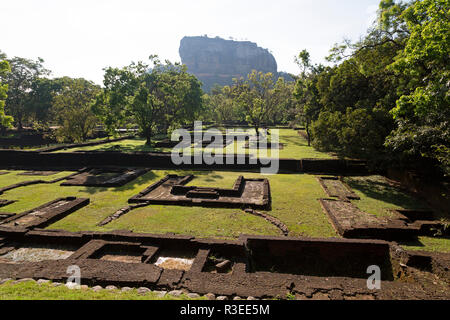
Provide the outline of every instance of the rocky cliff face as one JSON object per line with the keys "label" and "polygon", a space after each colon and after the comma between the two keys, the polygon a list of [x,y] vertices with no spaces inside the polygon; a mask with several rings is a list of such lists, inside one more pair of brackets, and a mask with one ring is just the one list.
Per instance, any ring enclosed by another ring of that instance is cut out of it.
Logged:
{"label": "rocky cliff face", "polygon": [[232,84],[232,78],[246,77],[253,70],[261,71],[266,73],[271,72],[277,76],[277,64],[275,59],[271,53],[266,49],[258,47],[256,43],[229,40],[225,40],[220,38],[196,37],[184,37],[181,42],[179,51],[183,64],[187,65],[189,72],[197,76],[203,83],[203,88],[207,93],[216,83],[222,86]]}

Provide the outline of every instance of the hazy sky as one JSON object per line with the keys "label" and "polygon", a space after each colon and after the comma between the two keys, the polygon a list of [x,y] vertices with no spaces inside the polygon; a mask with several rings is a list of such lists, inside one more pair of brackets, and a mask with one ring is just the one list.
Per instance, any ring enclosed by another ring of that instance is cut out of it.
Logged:
{"label": "hazy sky", "polygon": [[178,50],[181,38],[186,35],[193,36],[206,34],[211,37],[219,36],[226,39],[248,40],[270,50],[276,58],[279,70],[298,74],[298,69],[292,60],[303,49],[308,49],[314,62],[321,62],[333,45],[345,38],[358,39],[372,22],[380,0],[189,0],[0,0],[0,31],[0,49],[10,57],[17,56],[32,58],[43,57],[47,68],[53,71],[52,76],[83,77],[101,84],[103,77],[103,68],[109,66],[123,67],[133,61],[146,60],[150,54],[158,54],[163,60],[180,61]]}

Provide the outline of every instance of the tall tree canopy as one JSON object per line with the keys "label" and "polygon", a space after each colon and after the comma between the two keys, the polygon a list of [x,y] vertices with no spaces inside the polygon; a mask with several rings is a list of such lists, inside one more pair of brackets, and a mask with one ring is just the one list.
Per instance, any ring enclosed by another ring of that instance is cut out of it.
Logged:
{"label": "tall tree canopy", "polygon": [[139,127],[141,133],[147,140],[147,144],[151,144],[152,137],[156,132],[167,133],[173,129],[193,122],[201,112],[203,104],[201,84],[195,77],[187,72],[186,66],[166,60],[164,64],[155,56],[149,56],[153,65],[151,69],[147,64],[141,62],[132,64],[121,69],[113,68],[106,69],[104,82],[105,88],[98,97],[93,109],[110,132],[114,132],[132,118]]}
{"label": "tall tree canopy", "polygon": [[[1,79],[4,79],[6,76],[10,71],[9,63],[5,60],[0,60],[0,131],[4,131],[6,128],[10,127],[13,120],[12,116],[7,116],[5,113],[5,101],[7,97],[8,85],[3,83],[2,83]],[[0,55],[0,59],[2,58]]]}
{"label": "tall tree canopy", "polygon": [[395,151],[404,153],[408,158],[421,156],[438,160],[446,169],[447,173],[450,173],[450,2],[446,0],[424,0],[415,2],[401,13],[399,19],[405,23],[410,33],[404,48],[389,69],[404,80],[403,87],[403,93],[392,110],[392,114],[398,125],[387,140],[386,145]]}
{"label": "tall tree canopy", "polygon": [[15,57],[7,60],[12,71],[6,75],[5,81],[8,85],[8,96],[6,102],[6,109],[7,113],[13,116],[16,124],[19,129],[23,128],[24,123],[29,117],[32,112],[33,108],[30,102],[31,93],[33,86],[33,84],[38,78],[49,74],[49,71],[43,67],[44,60],[40,58],[36,61],[19,57]]}
{"label": "tall tree canopy", "polygon": [[234,79],[234,83],[232,88],[235,99],[243,111],[247,123],[255,128],[257,136],[259,134],[259,129],[263,123],[267,123],[268,117],[274,110],[276,103],[274,93],[274,85],[273,74],[260,72],[253,70],[247,77],[247,79]]}
{"label": "tall tree canopy", "polygon": [[100,89],[97,85],[84,79],[74,79],[66,77],[61,79],[62,83],[62,89],[54,95],[52,108],[60,127],[57,132],[57,136],[59,141],[81,142],[87,140],[95,128],[97,119],[92,111],[92,104]]}

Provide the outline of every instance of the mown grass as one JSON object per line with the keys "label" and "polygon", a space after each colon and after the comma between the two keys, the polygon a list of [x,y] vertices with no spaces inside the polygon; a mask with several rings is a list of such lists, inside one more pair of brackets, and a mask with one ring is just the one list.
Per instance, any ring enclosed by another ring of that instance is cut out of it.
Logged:
{"label": "mown grass", "polygon": [[[11,190],[4,193],[1,198],[18,201],[1,209],[5,212],[19,213],[36,207],[59,197],[73,196],[90,198],[90,204],[50,226],[51,229],[64,229],[70,231],[82,231],[93,230],[104,231],[126,229],[138,232],[190,234],[200,237],[238,238],[240,234],[279,235],[280,231],[274,226],[263,219],[246,213],[238,209],[229,209],[154,205],[132,211],[104,227],[96,226],[102,220],[127,204],[128,199],[168,174],[176,174],[180,175],[193,174],[197,177],[190,183],[200,186],[214,186],[231,188],[237,177],[244,173],[229,172],[205,172],[153,170],[126,185],[118,188],[62,187],[58,183],[34,185]],[[313,175],[286,175],[268,176],[271,186],[273,207],[269,214],[276,216],[286,224],[293,235],[302,235],[314,237],[324,237],[336,235],[316,199],[325,196]],[[261,175],[254,173],[245,173],[245,177],[261,177]],[[14,180],[14,174],[10,174],[10,185]]]}
{"label": "mown grass", "polygon": [[[284,144],[284,148],[272,154],[271,150],[258,151],[257,149],[251,149],[245,148],[245,142],[236,142],[226,148],[215,149],[211,148],[202,148],[202,152],[222,153],[235,152],[238,154],[247,154],[255,156],[261,155],[263,157],[279,156],[281,158],[292,158],[296,159],[307,158],[317,158],[321,159],[326,158],[333,158],[334,156],[328,153],[318,151],[308,145],[306,139],[300,135],[294,129],[277,129],[279,132],[279,142]],[[136,139],[130,139],[94,146],[75,148],[57,151],[57,152],[92,151],[112,151],[133,152],[137,151],[144,152],[171,152],[172,148],[156,148],[145,145],[146,139],[134,138]],[[194,152],[194,148],[192,147],[182,149],[187,152]],[[249,131],[254,132],[254,130]]]}
{"label": "mown grass", "polygon": [[[0,209],[3,212],[19,213],[31,209],[60,197],[74,196],[90,198],[90,204],[48,227],[50,229],[62,229],[70,231],[99,231],[128,230],[160,234],[168,233],[185,234],[202,237],[235,239],[241,234],[264,235],[281,235],[280,230],[262,218],[245,213],[238,209],[231,209],[154,205],[137,209],[102,227],[96,225],[104,219],[118,210],[128,205],[128,199],[168,174],[188,175],[193,174],[196,178],[189,183],[198,186],[231,188],[239,175],[243,175],[248,178],[258,178],[265,177],[269,179],[272,197],[272,210],[267,213],[276,217],[288,226],[291,236],[301,236],[325,238],[338,236],[317,200],[326,196],[314,175],[300,174],[282,174],[263,176],[257,173],[189,171],[153,170],[124,186],[115,188],[73,187],[61,187],[59,183],[34,185],[11,190],[0,195],[0,199],[17,200],[17,202]],[[388,209],[417,209],[426,208],[426,204],[404,193],[389,185],[379,176],[346,178],[346,181],[362,199],[354,202],[361,210],[380,216],[389,214]],[[405,247],[418,250],[450,251],[449,239],[421,237],[416,241],[405,243]],[[16,171],[0,177],[0,184],[8,185],[16,183],[23,176],[18,176]]]}
{"label": "mown grass", "polygon": [[203,297],[195,299],[190,299],[184,294],[179,297],[175,297],[168,295],[163,297],[159,297],[153,292],[143,295],[138,294],[137,290],[133,289],[127,292],[122,292],[119,290],[103,290],[95,292],[89,289],[70,289],[63,285],[54,288],[51,283],[46,283],[40,285],[33,281],[24,282],[15,284],[11,281],[10,281],[0,286],[0,300],[204,300],[207,298]]}
{"label": "mown grass", "polygon": [[[280,235],[280,230],[261,218],[247,214],[237,209],[213,209],[193,207],[154,206],[137,209],[104,227],[109,230],[120,229],[131,229],[137,232],[171,232],[185,234],[190,234],[200,237],[238,238],[240,234],[275,235]],[[335,232],[329,223],[316,198],[323,196],[323,192],[313,176],[305,175],[275,175],[266,177],[270,180],[272,196],[272,210],[267,213],[276,217],[287,225],[292,236],[326,237],[336,236]],[[241,173],[229,172],[214,172],[208,173],[204,172],[199,174],[190,184],[200,186],[212,186],[230,188]],[[248,178],[262,177],[258,174],[246,173],[243,175]],[[181,175],[187,174],[190,172],[177,172]]]}
{"label": "mown grass", "polygon": [[[388,217],[392,215],[392,210],[399,209],[431,210],[429,206],[423,201],[412,196],[393,186],[382,176],[369,176],[367,177],[347,177],[343,179],[356,193],[362,200],[352,201],[357,207],[363,211],[382,217]],[[417,240],[401,242],[401,245],[408,250],[419,250],[443,252],[450,252],[450,239],[442,237],[432,237],[420,236]],[[448,223],[450,220],[448,213],[434,211],[437,218]]]}
{"label": "mown grass", "polygon": [[343,179],[356,193],[362,199],[353,201],[361,210],[379,216],[390,216],[390,210],[397,209],[418,209],[429,210],[429,206],[424,202],[409,195],[388,183],[384,177],[380,176],[370,176],[366,177],[347,177]]}
{"label": "mown grass", "polygon": [[[45,181],[49,181],[65,177],[75,172],[64,171],[56,173],[56,174],[48,176],[26,175],[20,175],[20,174],[28,171],[22,171],[18,170],[16,171],[8,171],[8,173],[0,176],[0,188],[26,181],[41,180]],[[5,170],[0,170],[1,172]]]}

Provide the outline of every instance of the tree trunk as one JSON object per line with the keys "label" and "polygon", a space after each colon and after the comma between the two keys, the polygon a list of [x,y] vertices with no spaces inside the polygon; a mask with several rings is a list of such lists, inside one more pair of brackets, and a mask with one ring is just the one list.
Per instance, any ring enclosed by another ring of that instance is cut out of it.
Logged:
{"label": "tree trunk", "polygon": [[255,126],[256,134],[256,135],[259,139],[259,126]]}
{"label": "tree trunk", "polygon": [[152,133],[151,129],[146,129],[145,132],[146,144],[147,146],[151,146],[151,141]]}
{"label": "tree trunk", "polygon": [[308,144],[308,146],[311,146],[311,139],[309,127],[309,123],[307,121],[306,125],[306,129]]}
{"label": "tree trunk", "polygon": [[22,131],[23,129],[22,117],[19,116],[17,120],[18,121],[17,123],[17,127],[18,131]]}

